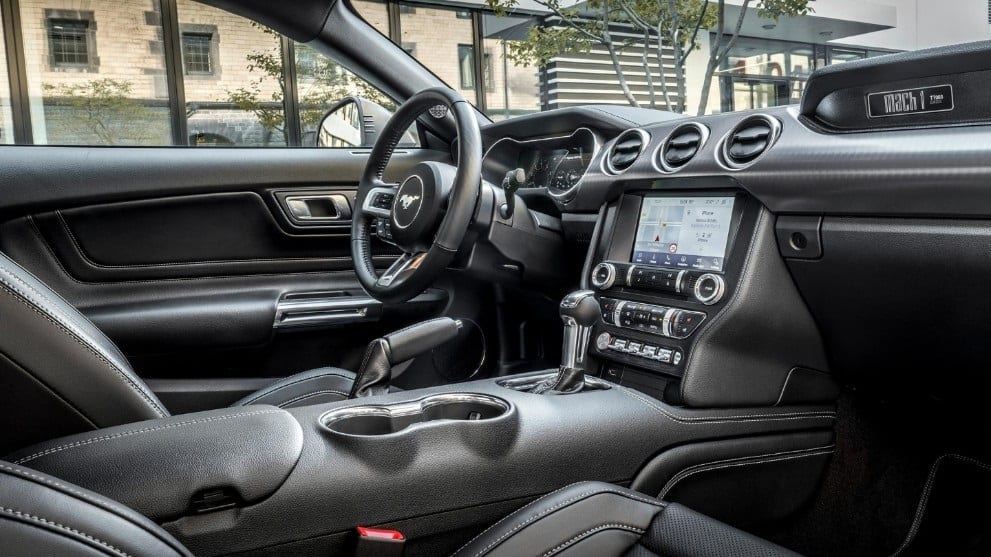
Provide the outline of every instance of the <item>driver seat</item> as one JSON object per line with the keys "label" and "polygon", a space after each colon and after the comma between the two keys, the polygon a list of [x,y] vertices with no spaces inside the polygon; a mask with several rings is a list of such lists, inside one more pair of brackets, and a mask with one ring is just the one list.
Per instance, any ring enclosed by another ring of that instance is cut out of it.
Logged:
{"label": "driver seat", "polygon": [[[79,311],[46,285],[5,255],[0,252],[0,415],[5,433],[0,442],[0,454],[53,438],[95,429],[169,416],[169,412],[145,383],[135,374],[126,358],[113,342]],[[303,406],[348,398],[355,378],[352,372],[335,368],[321,368],[288,377],[244,398],[234,405],[267,404],[282,407]]]}

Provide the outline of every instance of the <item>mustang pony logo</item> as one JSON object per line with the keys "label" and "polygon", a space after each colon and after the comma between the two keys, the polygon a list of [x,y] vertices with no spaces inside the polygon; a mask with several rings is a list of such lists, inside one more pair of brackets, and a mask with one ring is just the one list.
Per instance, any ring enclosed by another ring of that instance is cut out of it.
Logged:
{"label": "mustang pony logo", "polygon": [[405,211],[415,202],[420,199],[420,195],[413,195],[405,194],[400,197],[399,201]]}

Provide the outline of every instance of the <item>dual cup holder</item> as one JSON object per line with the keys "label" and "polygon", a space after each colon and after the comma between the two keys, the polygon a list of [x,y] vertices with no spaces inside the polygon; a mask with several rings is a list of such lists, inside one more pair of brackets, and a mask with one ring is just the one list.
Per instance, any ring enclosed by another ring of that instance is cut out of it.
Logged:
{"label": "dual cup holder", "polygon": [[426,397],[419,400],[388,405],[353,406],[329,411],[320,417],[320,422],[323,427],[333,433],[354,436],[379,436],[392,434],[434,422],[447,421],[475,422],[495,419],[505,415],[510,411],[509,403],[497,397],[472,393],[445,393]]}

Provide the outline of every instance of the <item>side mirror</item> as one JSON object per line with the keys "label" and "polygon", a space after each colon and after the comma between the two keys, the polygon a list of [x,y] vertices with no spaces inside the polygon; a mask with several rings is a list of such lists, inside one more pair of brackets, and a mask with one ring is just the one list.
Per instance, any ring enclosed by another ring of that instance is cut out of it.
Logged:
{"label": "side mirror", "polygon": [[[375,102],[361,97],[351,96],[343,99],[326,112],[318,125],[316,145],[320,147],[352,148],[357,147],[372,147],[377,139],[379,132],[393,115],[390,111]],[[411,147],[417,144],[416,137],[408,130],[399,143],[401,147]]]}

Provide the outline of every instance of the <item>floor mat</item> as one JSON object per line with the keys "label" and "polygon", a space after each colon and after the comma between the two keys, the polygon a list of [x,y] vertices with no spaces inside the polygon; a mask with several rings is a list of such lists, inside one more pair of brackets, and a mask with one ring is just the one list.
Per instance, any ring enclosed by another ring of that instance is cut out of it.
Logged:
{"label": "floor mat", "polygon": [[909,557],[943,555],[966,556],[987,556],[991,554],[991,465],[963,456],[950,454],[939,458],[934,465],[927,480],[908,535],[893,557]]}

